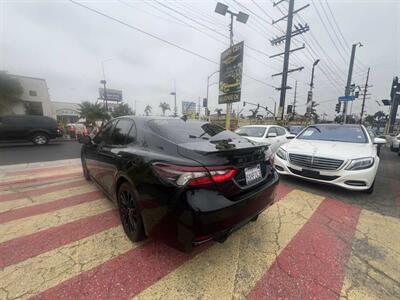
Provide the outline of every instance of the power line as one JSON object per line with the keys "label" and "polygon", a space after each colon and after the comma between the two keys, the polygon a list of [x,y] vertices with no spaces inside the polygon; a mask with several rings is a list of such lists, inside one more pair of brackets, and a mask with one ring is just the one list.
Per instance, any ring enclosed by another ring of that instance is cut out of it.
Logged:
{"label": "power line", "polygon": [[[219,65],[219,63],[202,55],[191,50],[174,43],[150,33],[143,30],[133,25],[127,23],[121,20],[106,14],[102,12],[73,0],[68,0],[72,3],[76,5],[86,9],[94,13],[116,22],[127,27],[143,34],[157,40],[165,43],[171,46],[179,49],[185,52],[195,56],[213,64]],[[267,86],[275,88],[273,85],[269,84],[258,79],[243,73],[243,77],[244,76]]]}
{"label": "power line", "polygon": [[311,1],[312,3],[314,8],[317,13],[318,17],[320,20],[323,26],[327,33],[329,38],[345,64],[346,64],[346,60],[340,51],[336,44],[336,43],[332,37],[330,32],[327,27],[319,11],[319,10],[315,4],[316,3],[312,0]]}
{"label": "power line", "polygon": [[[326,4],[331,15],[334,23],[335,23],[336,27],[337,28],[340,35],[341,36],[345,46],[346,46],[346,49],[350,49],[350,45],[344,36],[342,31],[339,25],[328,1],[326,0],[325,0],[325,4]],[[358,61],[358,65],[361,65],[361,67],[359,66],[357,67],[362,68],[366,68],[368,67],[364,64],[358,59],[355,60]],[[322,6],[322,1],[321,4],[320,2],[321,6]]]}

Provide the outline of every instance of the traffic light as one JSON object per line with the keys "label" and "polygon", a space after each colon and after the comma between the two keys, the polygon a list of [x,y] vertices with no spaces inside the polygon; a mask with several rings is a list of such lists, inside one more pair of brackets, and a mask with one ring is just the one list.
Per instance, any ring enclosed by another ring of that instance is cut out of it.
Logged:
{"label": "traffic light", "polygon": [[335,109],[336,113],[340,113],[341,107],[341,102],[338,102],[336,105]]}
{"label": "traffic light", "polygon": [[287,108],[287,114],[291,114],[292,112],[293,105],[292,107],[292,105],[288,105]]}
{"label": "traffic light", "polygon": [[204,108],[208,107],[208,99],[207,98],[203,98],[203,107],[206,107]]}
{"label": "traffic light", "polygon": [[244,106],[246,106],[246,102],[244,100],[243,105]]}
{"label": "traffic light", "polygon": [[260,104],[257,104],[257,111],[260,107]]}

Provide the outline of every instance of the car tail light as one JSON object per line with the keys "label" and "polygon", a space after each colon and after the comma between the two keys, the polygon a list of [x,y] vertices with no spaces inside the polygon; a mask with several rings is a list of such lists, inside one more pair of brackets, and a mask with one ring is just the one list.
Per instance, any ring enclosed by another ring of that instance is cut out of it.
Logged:
{"label": "car tail light", "polygon": [[185,166],[161,163],[153,163],[153,168],[158,175],[163,178],[168,180],[170,182],[179,186],[183,186],[187,185],[192,187],[199,186],[210,185],[210,184],[223,182],[231,180],[236,173],[238,173],[236,169],[230,166],[211,167]]}

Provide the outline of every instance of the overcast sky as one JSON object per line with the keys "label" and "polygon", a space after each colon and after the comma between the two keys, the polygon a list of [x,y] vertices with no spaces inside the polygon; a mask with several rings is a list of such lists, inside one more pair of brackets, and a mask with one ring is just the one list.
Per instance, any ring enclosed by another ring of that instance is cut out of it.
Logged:
{"label": "overcast sky", "polygon": [[[204,58],[218,63],[221,52],[229,46],[228,29],[229,17],[214,13],[216,1],[207,0],[199,1],[127,1],[76,1],[149,33],[199,54],[204,57],[198,57],[67,1],[20,1],[0,0],[0,68],[14,74],[46,78],[52,101],[80,102],[85,100],[94,101],[98,98],[99,82],[102,78],[101,61],[108,60],[104,64],[108,87],[122,90],[126,101],[132,106],[136,99],[138,113],[142,113],[146,104],[152,105],[155,113],[160,113],[158,106],[161,101],[167,101],[173,108],[173,99],[170,93],[176,84],[179,112],[181,101],[195,101],[206,96],[207,76],[220,67]],[[310,2],[310,6],[296,15],[295,23],[309,24],[310,31],[294,39],[292,49],[305,43],[307,49],[295,52],[290,58],[291,67],[305,66],[303,71],[292,73],[289,77],[289,85],[293,87],[298,79],[297,101],[299,113],[304,113],[312,62],[317,58],[321,60],[315,71],[314,99],[319,104],[317,112],[326,113],[332,118],[337,97],[343,94],[347,73],[351,44],[360,42],[365,46],[357,49],[353,83],[364,86],[367,67],[371,67],[370,82],[372,86],[366,108],[368,114],[384,108],[377,105],[376,100],[388,98],[393,76],[400,76],[400,0],[341,0],[303,1],[295,0],[296,9]],[[284,46],[271,46],[269,39],[279,36],[286,27],[285,21],[272,26],[270,17],[277,19],[288,9],[285,2],[274,8],[271,1],[225,0],[232,11],[241,10],[251,15],[247,24],[234,23],[234,41],[245,41],[244,74],[259,80],[243,77],[242,99],[273,108],[273,100],[279,101],[279,93],[272,87],[280,85],[280,77],[270,77],[282,70],[282,59],[267,57],[282,51]],[[209,105],[213,112],[217,105],[217,85],[210,86]],[[361,101],[357,100],[353,106],[353,111],[360,112]],[[293,89],[287,93],[287,104],[293,101]],[[209,83],[218,81],[214,74]],[[234,110],[240,106],[235,103]]]}

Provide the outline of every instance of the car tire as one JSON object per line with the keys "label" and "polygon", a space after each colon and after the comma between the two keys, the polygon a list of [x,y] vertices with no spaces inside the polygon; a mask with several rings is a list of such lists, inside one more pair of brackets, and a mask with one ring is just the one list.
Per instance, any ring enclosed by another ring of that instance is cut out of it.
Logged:
{"label": "car tire", "polygon": [[40,132],[32,135],[31,141],[36,145],[45,145],[49,143],[49,138],[47,134],[45,133]]}
{"label": "car tire", "polygon": [[370,194],[372,194],[374,192],[374,188],[375,180],[374,180],[371,186],[366,191],[365,189],[365,193]]}
{"label": "car tire", "polygon": [[121,222],[125,233],[132,242],[137,242],[143,240],[145,237],[142,217],[139,211],[132,186],[128,182],[124,182],[119,188],[117,194],[117,199]]}
{"label": "car tire", "polygon": [[83,173],[85,179],[89,181],[91,180],[90,174],[86,164],[86,162],[84,154],[82,152],[81,157],[81,161]]}

